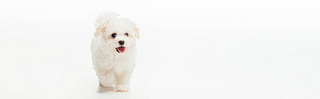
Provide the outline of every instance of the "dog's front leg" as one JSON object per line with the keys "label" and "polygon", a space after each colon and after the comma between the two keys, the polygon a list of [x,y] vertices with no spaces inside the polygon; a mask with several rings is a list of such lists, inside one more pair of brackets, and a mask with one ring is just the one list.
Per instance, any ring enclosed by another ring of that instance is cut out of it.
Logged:
{"label": "dog's front leg", "polygon": [[100,72],[100,75],[98,75],[99,81],[102,86],[107,87],[113,87],[114,83],[114,73],[110,71],[103,71],[105,72]]}
{"label": "dog's front leg", "polygon": [[132,71],[128,71],[120,74],[116,74],[116,80],[115,84],[116,82],[115,88],[116,86],[116,91],[119,92],[128,92],[130,88],[130,81],[132,73]]}

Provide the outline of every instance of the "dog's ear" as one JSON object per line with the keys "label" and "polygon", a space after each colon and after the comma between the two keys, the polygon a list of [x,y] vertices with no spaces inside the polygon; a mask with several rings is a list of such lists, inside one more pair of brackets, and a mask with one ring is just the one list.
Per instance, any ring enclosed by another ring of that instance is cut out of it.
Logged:
{"label": "dog's ear", "polygon": [[95,33],[94,36],[97,37],[101,35],[103,35],[103,34],[106,30],[107,25],[108,27],[109,21],[108,19],[105,23],[98,27],[97,28]]}
{"label": "dog's ear", "polygon": [[103,34],[106,30],[106,26],[104,25],[102,25],[97,28],[95,33],[94,36],[97,37]]}
{"label": "dog's ear", "polygon": [[134,26],[135,37],[138,39],[140,38],[140,31],[138,27],[136,26]]}

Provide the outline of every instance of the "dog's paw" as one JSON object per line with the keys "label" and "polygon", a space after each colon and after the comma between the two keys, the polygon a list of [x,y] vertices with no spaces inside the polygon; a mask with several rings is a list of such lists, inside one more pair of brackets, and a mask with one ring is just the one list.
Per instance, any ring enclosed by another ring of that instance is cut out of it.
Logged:
{"label": "dog's paw", "polygon": [[116,92],[128,92],[130,88],[129,85],[121,84],[119,85],[117,85],[116,88]]}
{"label": "dog's paw", "polygon": [[105,87],[111,87],[109,88],[113,87],[113,83],[100,83],[99,81],[99,85]]}

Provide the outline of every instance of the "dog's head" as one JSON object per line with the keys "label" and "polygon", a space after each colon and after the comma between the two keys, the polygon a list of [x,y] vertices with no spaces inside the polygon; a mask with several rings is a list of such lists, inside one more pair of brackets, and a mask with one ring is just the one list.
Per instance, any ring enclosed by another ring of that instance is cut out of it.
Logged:
{"label": "dog's head", "polygon": [[139,38],[139,30],[136,26],[135,23],[128,19],[127,18],[117,17],[118,18],[108,19],[106,23],[102,25],[97,28],[97,33],[96,31],[95,36],[101,36],[103,37],[105,42],[109,48],[113,49],[115,52],[120,53],[124,53],[135,45],[135,40]]}

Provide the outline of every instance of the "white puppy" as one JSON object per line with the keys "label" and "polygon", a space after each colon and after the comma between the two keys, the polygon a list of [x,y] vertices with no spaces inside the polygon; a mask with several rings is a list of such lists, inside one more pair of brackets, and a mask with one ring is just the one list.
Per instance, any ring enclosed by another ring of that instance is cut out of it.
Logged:
{"label": "white puppy", "polygon": [[91,46],[92,56],[94,68],[98,77],[100,85],[107,87],[115,87],[116,92],[125,92],[129,91],[130,85],[130,81],[132,73],[136,63],[136,39],[139,38],[139,31],[135,24],[127,18],[121,17],[117,13],[111,12],[105,12],[100,15],[96,20],[95,27],[96,27],[96,31],[93,38]]}

